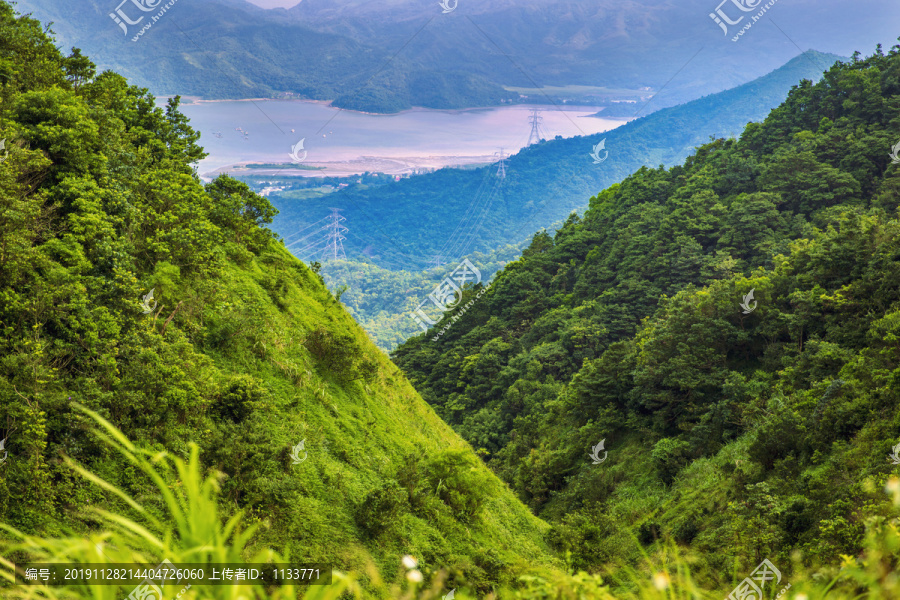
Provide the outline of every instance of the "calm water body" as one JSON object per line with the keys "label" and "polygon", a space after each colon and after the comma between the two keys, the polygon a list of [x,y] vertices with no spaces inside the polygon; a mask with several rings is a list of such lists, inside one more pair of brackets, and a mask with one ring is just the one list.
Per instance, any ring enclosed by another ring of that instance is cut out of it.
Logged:
{"label": "calm water body", "polygon": [[[285,100],[262,100],[258,101],[235,101],[182,104],[182,112],[190,118],[193,127],[202,133],[201,142],[210,156],[201,162],[199,172],[203,174],[217,168],[244,162],[288,162],[292,145],[305,138],[304,147],[308,152],[307,163],[354,160],[363,157],[386,157],[471,156],[490,155],[504,147],[507,154],[513,154],[527,144],[531,127],[528,120],[532,107],[541,109],[543,138],[548,139],[593,134],[613,129],[624,122],[619,119],[602,119],[586,116],[598,112],[596,107],[566,107],[564,111],[552,106],[513,106],[453,111],[446,110],[414,109],[393,115],[374,115],[336,109],[320,103]],[[451,158],[445,164],[454,164]]]}

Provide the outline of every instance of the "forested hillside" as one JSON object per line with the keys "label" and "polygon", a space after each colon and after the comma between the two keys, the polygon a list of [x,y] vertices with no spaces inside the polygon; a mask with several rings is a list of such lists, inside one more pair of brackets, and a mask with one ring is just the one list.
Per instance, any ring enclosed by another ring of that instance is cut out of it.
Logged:
{"label": "forested hillside", "polygon": [[[900,426],[896,411],[897,236],[897,166],[887,166],[888,139],[898,136],[899,50],[833,69],[821,85],[804,84],[763,124],[749,127],[742,141],[717,141],[672,171],[642,170],[596,197],[584,219],[572,218],[553,239],[540,234],[463,321],[433,345],[409,344],[398,356],[436,407],[473,439],[517,492],[555,525],[534,515],[368,339],[315,271],[294,258],[268,228],[277,211],[242,183],[224,176],[204,185],[191,167],[204,153],[176,98],[161,110],[152,95],[113,72],[101,72],[77,48],[62,54],[43,25],[0,2],[0,595],[10,599],[109,600],[369,599],[654,600],[722,598],[764,556],[776,560],[799,598],[897,598],[899,478],[887,479],[886,453]],[[220,563],[320,563],[333,584],[291,587],[255,582],[150,590],[119,585],[22,583],[22,566],[36,562],[158,565],[164,560],[189,568]],[[600,433],[608,436],[609,459],[588,472],[577,462]],[[736,318],[734,304],[754,285],[760,305],[748,316]],[[453,387],[440,403],[428,385]],[[792,546],[805,550],[801,559],[784,558]]]}
{"label": "forested hillside", "polygon": [[[560,573],[542,535],[548,527],[530,513],[420,397],[328,291],[319,277],[292,256],[267,228],[276,210],[240,182],[224,177],[203,186],[189,165],[204,154],[175,100],[161,111],[148,93],[111,72],[99,73],[78,50],[62,56],[36,20],[15,17],[10,5],[0,2],[0,175],[0,513],[0,591],[3,598],[31,595],[6,581],[7,567],[32,560],[159,563],[163,559],[193,563],[219,559],[246,560],[267,548],[296,562],[319,562],[358,578],[359,594],[387,598],[389,585],[414,585],[399,560],[413,554],[427,584],[485,593],[535,569],[551,579]],[[88,586],[68,590],[69,597],[124,598],[131,590]],[[223,597],[225,587],[194,590],[187,598]]]}
{"label": "forested hillside", "polygon": [[[601,572],[620,582],[618,569],[674,541],[693,557],[692,570],[704,588],[734,572],[748,572],[765,557],[785,570],[822,567],[829,577],[853,564],[866,542],[866,526],[896,516],[882,488],[898,468],[888,456],[900,439],[900,214],[900,157],[888,155],[900,140],[900,46],[833,66],[818,83],[804,81],[761,123],[749,123],[740,139],[715,139],[675,168],[643,168],[594,196],[583,216],[574,215],[552,236],[539,231],[522,257],[497,274],[491,288],[441,337],[436,328],[405,343],[392,355],[419,391],[538,515],[554,523],[551,539],[573,568]],[[896,549],[882,557],[881,597],[896,598]]]}

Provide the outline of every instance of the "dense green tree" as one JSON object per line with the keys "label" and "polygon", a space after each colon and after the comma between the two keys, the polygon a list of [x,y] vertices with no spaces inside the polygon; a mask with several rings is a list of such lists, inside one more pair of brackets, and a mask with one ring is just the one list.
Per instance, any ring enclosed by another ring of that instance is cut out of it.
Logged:
{"label": "dense green tree", "polygon": [[[863,515],[883,514],[886,506],[858,482],[887,476],[891,465],[882,458],[900,436],[894,330],[900,299],[900,185],[887,153],[899,138],[900,45],[832,67],[819,83],[803,81],[762,122],[749,124],[739,140],[711,140],[678,167],[639,170],[594,196],[583,216],[572,215],[553,235],[540,231],[520,257],[496,273],[478,319],[463,316],[435,353],[414,337],[392,354],[427,400],[473,445],[484,448],[483,458],[535,511],[556,523],[554,542],[573,553],[572,563],[590,568],[635,558],[626,546],[605,554],[587,540],[629,536],[650,547],[667,537],[692,546],[712,573],[731,572],[725,557],[737,554],[748,570],[768,555],[784,561],[797,549],[814,562],[836,563],[863,545]],[[609,457],[594,465],[587,453],[602,439]],[[615,525],[600,524],[588,510],[616,515]]]}

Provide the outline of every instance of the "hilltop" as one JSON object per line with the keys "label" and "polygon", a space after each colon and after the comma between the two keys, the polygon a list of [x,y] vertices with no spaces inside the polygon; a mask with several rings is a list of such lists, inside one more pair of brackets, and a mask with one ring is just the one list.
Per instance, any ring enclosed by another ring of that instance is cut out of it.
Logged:
{"label": "hilltop", "polygon": [[[786,572],[820,568],[826,581],[864,554],[867,525],[890,522],[896,513],[882,491],[896,468],[888,457],[900,438],[896,329],[900,307],[898,279],[900,183],[900,111],[900,46],[835,64],[818,83],[803,81],[762,122],[748,124],[739,139],[715,139],[673,168],[642,168],[592,197],[584,216],[574,214],[553,234],[538,231],[520,259],[501,268],[490,287],[463,315],[447,311],[454,327],[438,336],[446,321],[400,346],[392,355],[422,395],[481,455],[536,513],[553,524],[551,539],[573,568],[602,573],[615,584],[628,585],[622,567],[675,543],[693,558],[691,570],[704,589],[714,588],[768,558]],[[481,293],[478,285],[464,293],[463,306]],[[881,578],[882,591],[897,587]]]}
{"label": "hilltop", "polygon": [[[336,107],[389,114],[415,106],[442,109],[494,106],[522,101],[572,101],[601,106],[616,100],[642,100],[666,87],[653,108],[671,106],[753,80],[782,64],[795,50],[775,27],[761,28],[740,44],[729,43],[709,17],[708,0],[621,2],[610,0],[547,0],[459,2],[452,12],[444,15],[438,0],[364,3],[305,0],[291,9],[264,10],[241,0],[195,0],[173,3],[166,16],[136,43],[130,42],[140,24],[122,31],[108,16],[117,7],[103,0],[77,0],[65,4],[51,0],[18,0],[17,8],[53,25],[63,45],[80,47],[104,68],[111,68],[160,96],[177,93],[209,99],[286,97],[333,101]],[[835,0],[832,11],[785,7],[780,11],[790,22],[801,19],[806,31],[805,47],[853,48],[887,34],[895,9],[888,1],[867,10],[854,10],[849,0]],[[121,10],[137,20],[139,10],[130,2]]]}

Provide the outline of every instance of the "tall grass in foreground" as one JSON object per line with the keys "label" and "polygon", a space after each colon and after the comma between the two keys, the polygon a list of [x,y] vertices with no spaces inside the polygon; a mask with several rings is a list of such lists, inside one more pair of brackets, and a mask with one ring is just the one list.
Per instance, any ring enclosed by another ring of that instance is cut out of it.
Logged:
{"label": "tall grass in foreground", "polygon": [[[139,563],[154,567],[166,558],[176,565],[258,562],[288,562],[288,558],[266,549],[247,557],[245,548],[256,527],[240,528],[240,512],[223,523],[218,510],[219,473],[204,477],[197,446],[192,444],[187,462],[164,452],[152,453],[138,449],[117,429],[95,412],[79,407],[102,426],[96,434],[148,477],[159,494],[152,508],[143,505],[121,490],[66,458],[67,464],[79,474],[127,504],[129,517],[94,506],[86,510],[103,526],[91,535],[53,538],[31,536],[5,525],[0,525],[14,539],[0,541],[3,556],[25,555],[32,562],[107,563]],[[182,592],[184,585],[166,585],[163,590],[167,599],[180,595],[181,600],[205,598],[220,600],[237,600],[241,598],[296,598],[296,590],[289,585],[270,593],[261,586],[247,583],[231,586],[196,586]],[[7,598],[122,600],[132,591],[116,586],[97,586],[82,585],[67,587],[0,587],[0,594]],[[352,587],[352,581],[341,574],[335,574],[333,586],[316,588],[305,596],[311,600],[328,600],[336,598]],[[0,555],[0,572],[7,571],[5,578],[8,583],[13,564]]]}
{"label": "tall grass in foreground", "polygon": [[[158,492],[153,508],[141,504],[121,490],[66,458],[70,468],[129,506],[119,514],[99,507],[88,508],[91,517],[101,524],[92,534],[57,538],[32,536],[0,523],[8,538],[0,540],[0,597],[18,600],[123,600],[132,590],[114,586],[22,587],[12,586],[10,556],[27,557],[30,562],[102,563],[141,563],[154,566],[166,558],[177,565],[217,563],[290,562],[290,558],[268,549],[253,551],[247,549],[256,527],[241,528],[241,512],[226,520],[219,515],[219,473],[204,476],[197,446],[192,444],[187,461],[163,452],[153,453],[136,448],[120,431],[96,413],[79,406],[102,427],[95,433],[147,476]],[[522,575],[516,589],[505,589],[486,596],[488,600],[721,600],[730,590],[704,591],[692,580],[689,559],[674,543],[655,555],[644,555],[644,568],[625,571],[632,590],[613,595],[600,576],[583,573],[567,575],[557,571]],[[781,600],[857,600],[900,600],[900,581],[897,574],[900,540],[898,518],[872,517],[868,524],[864,552],[858,557],[845,557],[842,567],[812,572],[795,561],[793,573],[783,579],[779,588],[791,584]],[[292,599],[301,597],[305,600],[367,599],[436,600],[444,595],[446,573],[440,572],[428,583],[409,561],[403,579],[388,585],[373,566],[369,568],[363,585],[361,577],[334,571],[332,586],[266,588],[257,584],[182,587],[168,584],[164,589],[164,600],[221,600]],[[900,507],[900,480],[892,477],[884,487],[892,495],[895,508]],[[456,590],[455,599],[468,600],[477,597],[464,590]]]}

